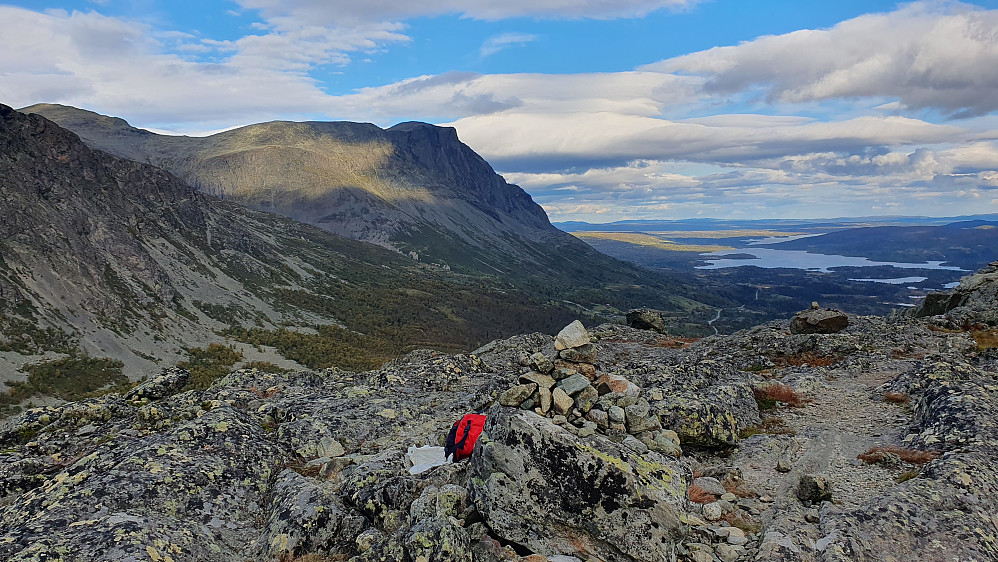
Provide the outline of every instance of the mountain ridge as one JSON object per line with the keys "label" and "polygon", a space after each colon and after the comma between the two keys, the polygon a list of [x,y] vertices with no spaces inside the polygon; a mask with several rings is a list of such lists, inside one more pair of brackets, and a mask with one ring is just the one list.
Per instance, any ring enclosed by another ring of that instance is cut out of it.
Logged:
{"label": "mountain ridge", "polygon": [[130,159],[150,163],[166,169],[206,193],[232,199],[253,208],[278,213],[347,237],[375,243],[426,261],[487,272],[513,273],[517,268],[509,264],[534,264],[557,257],[559,251],[548,251],[544,246],[590,259],[602,259],[583,244],[553,227],[542,209],[520,187],[507,183],[475,152],[459,141],[455,129],[408,121],[383,130],[371,124],[344,122],[272,122],[250,125],[203,137],[177,137],[160,135],[131,127],[126,121],[67,106],[36,104],[19,111],[41,114],[79,134],[88,145]]}

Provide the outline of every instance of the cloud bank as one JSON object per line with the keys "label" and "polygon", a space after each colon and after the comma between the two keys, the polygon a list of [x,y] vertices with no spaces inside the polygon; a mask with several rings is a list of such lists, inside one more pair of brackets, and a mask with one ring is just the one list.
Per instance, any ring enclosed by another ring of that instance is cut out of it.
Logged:
{"label": "cloud bank", "polygon": [[[446,14],[486,20],[520,17],[572,19],[638,17],[656,10],[693,9],[693,1],[567,1],[460,2],[445,0],[417,3],[345,1],[334,10],[319,0],[242,0],[240,6],[261,16],[254,32],[223,41],[93,12],[37,11],[0,6],[5,32],[0,35],[0,101],[17,106],[43,101],[66,103],[128,118],[135,123],[190,131],[214,129],[268,119],[338,118],[387,124],[414,118],[455,126],[462,138],[514,182],[520,183],[558,220],[711,216],[808,217],[892,213],[932,215],[998,211],[998,24],[998,12],[949,1],[915,2],[890,12],[864,15],[825,29],[797,31],[692,53],[617,72],[566,74],[482,74],[458,71],[416,77],[330,96],[314,77],[316,68],[340,65],[347,71],[354,57],[410,42],[405,18]],[[509,32],[485,39],[475,56],[488,57],[507,47],[532,48],[536,35]]]}

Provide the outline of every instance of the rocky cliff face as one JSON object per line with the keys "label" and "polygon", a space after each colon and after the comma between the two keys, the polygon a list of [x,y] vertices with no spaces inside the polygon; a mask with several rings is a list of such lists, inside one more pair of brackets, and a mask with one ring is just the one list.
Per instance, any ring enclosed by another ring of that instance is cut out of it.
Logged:
{"label": "rocky cliff face", "polygon": [[342,122],[272,122],[244,127],[203,138],[163,136],[132,128],[124,121],[69,107],[41,104],[21,110],[40,114],[79,134],[90,146],[127,158],[160,166],[205,192],[225,197],[257,209],[275,212],[343,236],[384,245],[438,265],[495,273],[515,274],[521,265],[569,265],[584,260],[611,268],[616,263],[551,225],[542,209],[519,187],[507,183],[480,156],[458,140],[455,129],[410,122],[383,130],[373,125]]}
{"label": "rocky cliff face", "polygon": [[[997,351],[974,333],[940,329],[911,318],[850,317],[848,327],[836,333],[792,334],[786,321],[690,343],[659,333],[606,324],[587,331],[575,324],[557,337],[534,334],[496,341],[466,356],[419,351],[371,372],[305,371],[275,375],[252,370],[235,372],[205,391],[180,392],[188,373],[173,369],[127,393],[28,411],[7,421],[0,431],[0,552],[4,560],[175,560],[527,561],[948,560],[998,559],[993,498],[998,492],[994,381],[998,368]],[[412,445],[438,445],[459,415],[482,409],[489,418],[471,460],[410,474],[405,450]]]}
{"label": "rocky cliff face", "polygon": [[[151,374],[187,355],[183,349],[222,339],[215,332],[236,325],[257,327],[342,325],[370,336],[379,326],[398,329],[383,337],[404,348],[407,338],[424,341],[428,332],[438,346],[471,347],[483,340],[455,327],[455,318],[480,318],[484,308],[498,310],[495,301],[510,302],[509,294],[490,296],[489,282],[445,272],[372,245],[344,239],[277,215],[261,213],[198,193],[175,176],[149,164],[119,158],[86,146],[76,135],[37,115],[26,115],[0,105],[0,287],[0,381],[14,379],[22,357],[49,358],[37,355],[48,348],[40,340],[56,338],[46,328],[62,330],[57,350],[122,360],[129,377]],[[458,304],[470,282],[479,294],[474,303]],[[395,318],[394,322],[366,321],[360,310]],[[17,355],[12,365],[3,361],[5,355]],[[418,321],[419,333],[410,328]]]}

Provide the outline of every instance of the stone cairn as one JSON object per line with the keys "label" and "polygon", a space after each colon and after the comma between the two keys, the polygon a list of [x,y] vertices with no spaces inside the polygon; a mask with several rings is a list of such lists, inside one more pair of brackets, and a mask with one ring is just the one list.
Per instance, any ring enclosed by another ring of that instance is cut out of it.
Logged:
{"label": "stone cairn", "polygon": [[642,395],[642,389],[623,376],[600,372],[596,366],[597,348],[581,321],[576,320],[564,328],[554,339],[555,357],[549,357],[542,352],[537,352],[521,361],[525,371],[519,376],[519,384],[500,394],[499,402],[502,406],[517,407],[550,418],[556,424],[580,437],[587,437],[598,432],[615,442],[623,444],[639,454],[651,450],[677,457],[682,454],[678,435],[673,431],[663,429],[657,415],[650,413],[650,404]]}

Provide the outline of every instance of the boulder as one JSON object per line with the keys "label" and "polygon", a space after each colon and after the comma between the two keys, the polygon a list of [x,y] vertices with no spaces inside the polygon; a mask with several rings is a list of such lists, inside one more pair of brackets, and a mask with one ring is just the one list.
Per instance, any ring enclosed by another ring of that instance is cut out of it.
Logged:
{"label": "boulder", "polygon": [[581,347],[590,343],[590,336],[583,324],[579,321],[575,320],[559,332],[555,339],[555,349],[559,351],[571,348]]}
{"label": "boulder", "polygon": [[686,392],[669,394],[661,401],[654,403],[651,412],[659,417],[662,427],[676,432],[684,447],[706,449],[726,448],[735,445],[740,430],[760,423],[758,406],[753,397],[751,390],[743,385],[713,386],[698,392]]}
{"label": "boulder", "polygon": [[831,482],[823,476],[806,474],[801,476],[796,492],[797,498],[803,502],[810,503],[816,503],[832,500]]}
{"label": "boulder", "polygon": [[658,561],[670,558],[682,533],[679,517],[685,502],[685,471],[674,461],[652,452],[641,456],[596,434],[581,440],[546,418],[509,408],[495,407],[490,410],[484,433],[472,458],[470,472],[470,493],[475,506],[493,532],[504,540],[522,545],[535,552],[571,555],[581,558],[626,561]]}
{"label": "boulder", "polygon": [[535,371],[531,371],[524,374],[520,375],[519,380],[521,384],[536,383],[540,389],[541,388],[549,389],[555,385],[556,380],[549,375]]}
{"label": "boulder", "polygon": [[334,486],[286,469],[277,477],[271,492],[272,496],[268,517],[257,545],[268,559],[299,556],[305,553],[336,554],[354,553],[356,546],[355,538],[370,525],[364,516],[344,505]]}
{"label": "boulder", "polygon": [[590,381],[583,375],[577,373],[558,382],[557,387],[569,395],[573,395],[581,391],[590,386]]}
{"label": "boulder", "polygon": [[467,531],[450,518],[431,518],[417,522],[406,535],[404,543],[410,560],[421,562],[472,562],[473,558],[471,540]]}
{"label": "boulder", "polygon": [[664,319],[661,311],[646,308],[629,310],[626,315],[626,319],[627,325],[635,329],[652,330],[663,334],[667,332]]}
{"label": "boulder", "polygon": [[539,406],[542,415],[546,415],[548,413],[552,406],[553,399],[551,390],[549,388],[539,387],[538,391],[539,399]]}
{"label": "boulder", "polygon": [[499,398],[499,404],[506,406],[518,406],[522,403],[530,398],[538,386],[536,383],[528,383],[512,387],[501,394]]}
{"label": "boulder", "polygon": [[623,376],[612,374],[603,374],[595,381],[594,385],[601,396],[602,395],[613,392],[627,396],[638,397],[641,392],[640,388],[635,384]]}
{"label": "boulder", "polygon": [[541,373],[549,373],[555,368],[553,363],[543,352],[537,352],[530,356],[530,363]]}
{"label": "boulder", "polygon": [[576,406],[580,411],[584,413],[589,411],[598,398],[599,395],[596,389],[591,386],[587,386],[573,396],[574,398]]}
{"label": "boulder", "polygon": [[847,315],[840,311],[829,309],[813,309],[798,312],[791,321],[790,328],[791,333],[796,334],[829,334],[836,333],[845,329],[850,324]]}
{"label": "boulder", "polygon": [[587,344],[577,347],[561,350],[558,355],[560,359],[575,363],[595,363],[597,356],[596,346],[592,344]]}
{"label": "boulder", "polygon": [[570,411],[574,403],[574,401],[565,391],[560,388],[555,388],[552,394],[552,405],[556,413],[564,416]]}
{"label": "boulder", "polygon": [[147,400],[158,400],[176,393],[180,391],[188,382],[190,375],[189,371],[177,368],[172,368],[163,371],[158,375],[140,384],[126,393],[124,399],[134,401]]}

